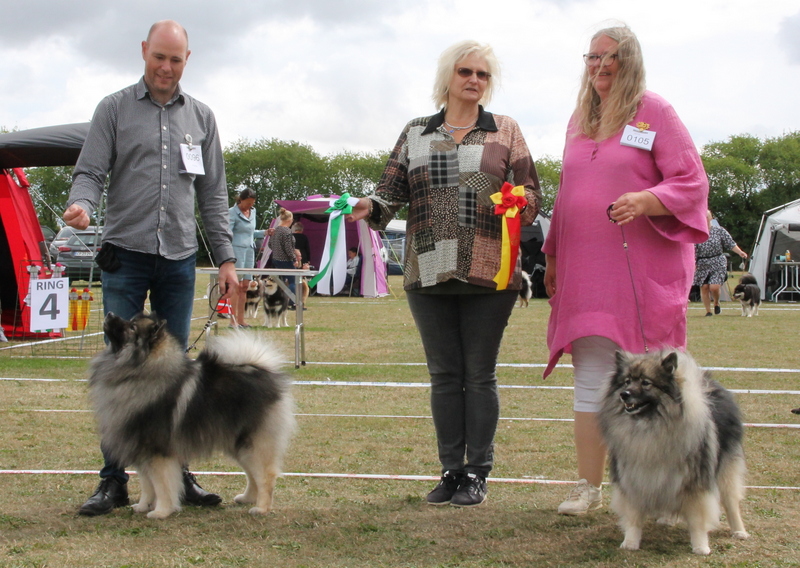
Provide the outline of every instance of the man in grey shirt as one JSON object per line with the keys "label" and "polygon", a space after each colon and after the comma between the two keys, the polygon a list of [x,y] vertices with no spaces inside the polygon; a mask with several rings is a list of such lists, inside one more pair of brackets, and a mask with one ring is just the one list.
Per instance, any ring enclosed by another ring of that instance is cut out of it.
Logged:
{"label": "man in grey shirt", "polygon": [[[63,218],[70,227],[85,229],[99,203],[106,180],[110,173],[103,238],[102,277],[104,311],[129,319],[143,310],[149,292],[151,309],[167,321],[167,327],[183,345],[187,346],[194,298],[196,242],[194,215],[195,196],[219,271],[220,292],[225,296],[238,285],[228,217],[228,199],[221,146],[214,116],[210,109],[181,90],[179,82],[190,54],[186,31],[175,21],[162,21],[153,25],[141,48],[146,70],[138,83],[106,97],[98,105],[73,175],[73,184]],[[87,516],[101,515],[128,504],[127,475],[122,464],[113,463],[104,450],[105,462],[97,490],[78,512]],[[221,500],[219,496],[202,490],[190,472],[184,471],[185,503],[192,505],[217,505]]]}

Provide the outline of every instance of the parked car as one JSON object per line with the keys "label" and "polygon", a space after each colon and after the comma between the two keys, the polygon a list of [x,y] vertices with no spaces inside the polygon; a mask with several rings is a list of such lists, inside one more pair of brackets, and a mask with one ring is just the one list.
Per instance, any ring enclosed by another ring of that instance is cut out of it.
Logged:
{"label": "parked car", "polygon": [[56,236],[56,232],[48,226],[44,225],[40,225],[41,230],[45,239],[45,243],[49,246],[52,242]]}
{"label": "parked car", "polygon": [[386,256],[387,264],[387,275],[404,275],[403,266],[405,250],[405,237],[400,238],[386,238],[382,239]]}
{"label": "parked car", "polygon": [[102,233],[91,230],[85,231],[76,231],[65,243],[58,247],[56,261],[65,266],[65,274],[69,279],[70,284],[75,280],[90,281],[101,281],[101,270],[94,261],[96,254],[100,250]]}
{"label": "parked car", "polygon": [[[58,247],[66,244],[70,237],[81,231],[68,226],[65,226],[59,230],[55,237],[51,241],[49,250],[51,258],[55,260],[58,254]],[[95,233],[96,227],[94,226],[90,226],[82,232]]]}
{"label": "parked car", "polygon": [[55,262],[55,257],[51,257],[50,250],[50,246],[57,233],[52,229],[45,225],[39,225],[44,238],[43,242],[39,243],[40,252],[44,261],[49,265],[51,261]]}

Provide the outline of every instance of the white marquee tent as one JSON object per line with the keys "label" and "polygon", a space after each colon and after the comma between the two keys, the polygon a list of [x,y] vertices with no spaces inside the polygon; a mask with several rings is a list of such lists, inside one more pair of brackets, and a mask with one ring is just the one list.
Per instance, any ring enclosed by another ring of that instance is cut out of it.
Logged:
{"label": "white marquee tent", "polygon": [[[784,255],[788,249],[793,261],[800,261],[800,199],[799,199],[768,211],[764,213],[758,232],[758,238],[754,246],[750,266],[750,272],[755,276],[762,293],[762,299],[772,299],[772,293],[781,285],[781,273],[784,266],[775,264],[777,258]],[[795,295],[794,300],[800,299],[800,295]]]}

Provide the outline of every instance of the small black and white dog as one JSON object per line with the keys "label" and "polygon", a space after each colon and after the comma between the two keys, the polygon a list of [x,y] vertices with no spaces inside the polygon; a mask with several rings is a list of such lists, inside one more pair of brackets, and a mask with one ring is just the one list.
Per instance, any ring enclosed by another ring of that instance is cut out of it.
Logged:
{"label": "small black and white dog", "polygon": [[267,327],[289,327],[287,313],[289,305],[289,297],[278,284],[275,277],[269,276],[262,277],[263,291],[263,301],[265,316],[265,321],[264,325]]}
{"label": "small black and white dog", "polygon": [[533,293],[531,279],[527,272],[523,270],[521,273],[521,287],[519,293],[519,302],[517,307],[528,307],[529,303]]}
{"label": "small black and white dog", "polygon": [[761,291],[753,274],[746,274],[741,277],[740,282],[734,289],[733,297],[741,302],[742,310],[742,316],[751,317],[758,314],[758,310],[761,302]]}
{"label": "small black and white dog", "polygon": [[246,296],[244,310],[245,318],[257,318],[259,303],[260,305],[263,292],[263,283],[259,280],[251,280],[246,291]]}

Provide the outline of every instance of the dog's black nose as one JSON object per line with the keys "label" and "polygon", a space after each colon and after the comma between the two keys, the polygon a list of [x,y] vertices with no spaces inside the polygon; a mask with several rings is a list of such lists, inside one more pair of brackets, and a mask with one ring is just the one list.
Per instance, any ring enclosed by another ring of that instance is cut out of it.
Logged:
{"label": "dog's black nose", "polygon": [[624,401],[626,401],[632,396],[630,391],[627,390],[620,393],[620,398]]}

